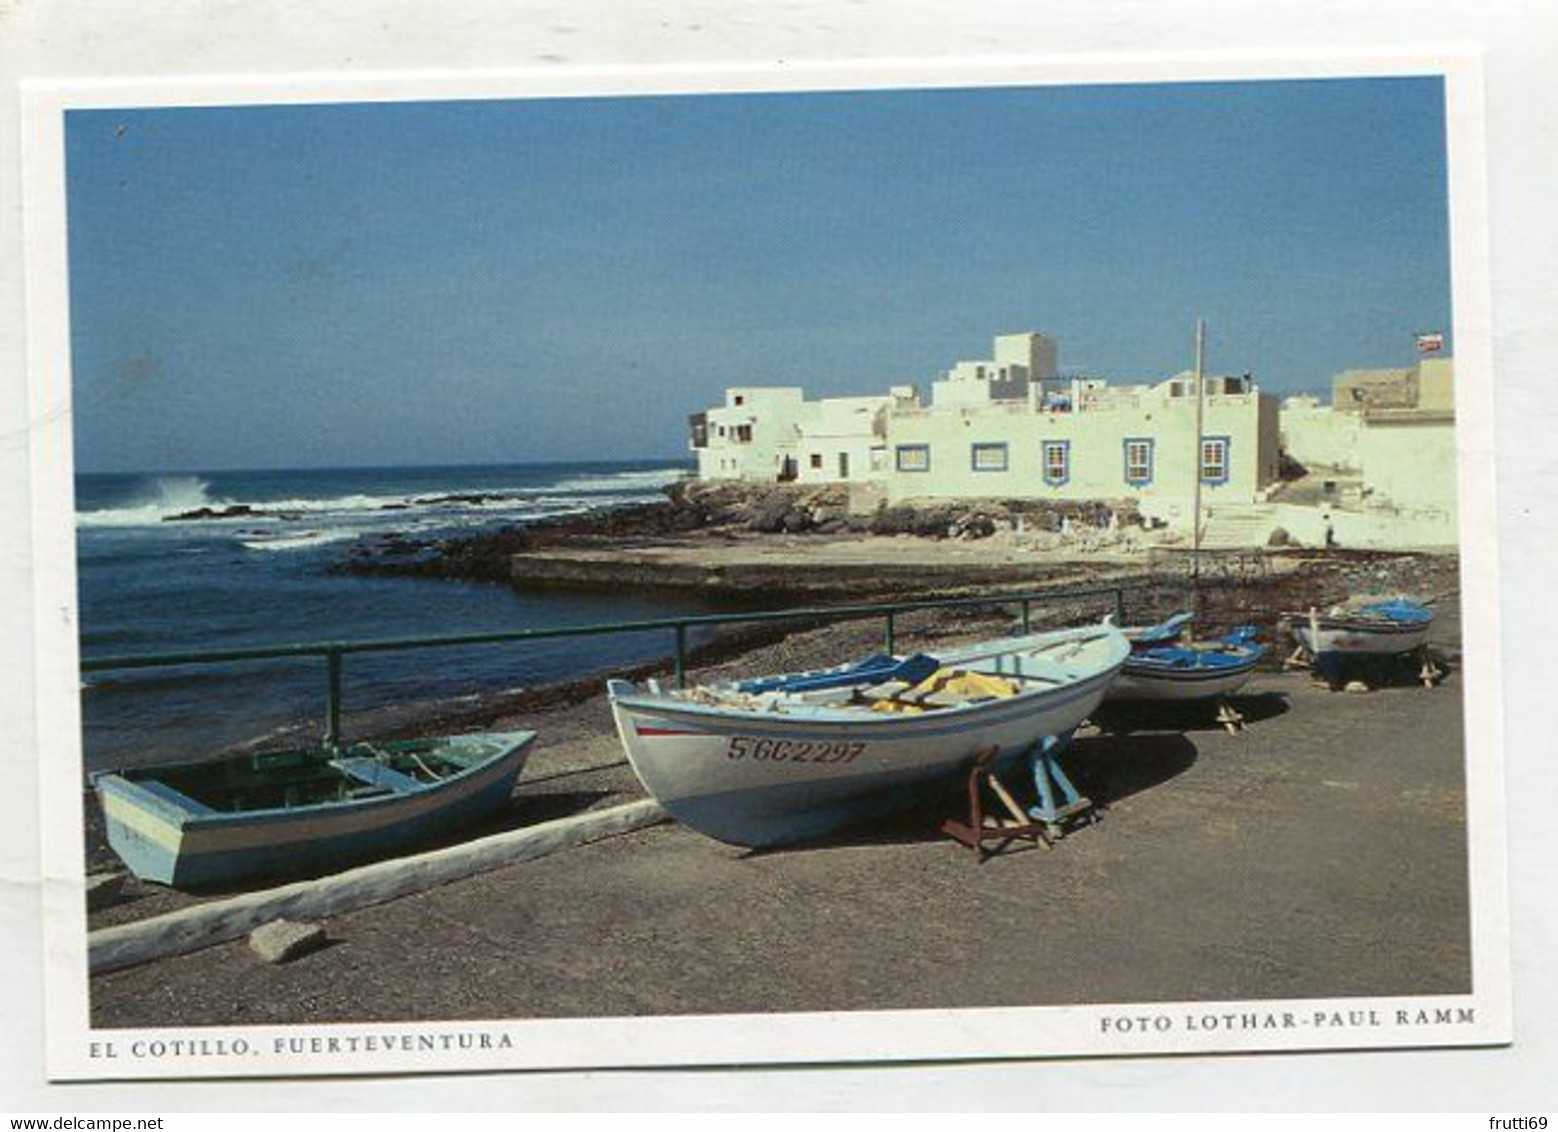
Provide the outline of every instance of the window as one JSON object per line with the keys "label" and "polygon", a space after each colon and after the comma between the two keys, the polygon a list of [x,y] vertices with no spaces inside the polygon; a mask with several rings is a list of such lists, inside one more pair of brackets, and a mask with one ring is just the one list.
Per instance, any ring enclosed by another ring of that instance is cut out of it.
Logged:
{"label": "window", "polygon": [[971,467],[974,472],[997,472],[1006,471],[1008,467],[1008,445],[1004,443],[974,443],[971,447]]}
{"label": "window", "polygon": [[928,445],[898,445],[895,451],[897,472],[928,472],[930,468],[930,451]]}
{"label": "window", "polygon": [[837,454],[838,474],[838,478],[847,480],[849,477],[849,456],[847,452],[841,452]]}
{"label": "window", "polygon": [[752,426],[749,424],[735,426],[734,431],[734,439],[736,443],[751,443],[752,439]]}
{"label": "window", "polygon": [[1042,447],[1043,480],[1048,486],[1061,486],[1069,482],[1069,441],[1044,441]]}
{"label": "window", "polygon": [[1127,438],[1124,442],[1125,482],[1131,486],[1144,486],[1151,483],[1153,478],[1153,456],[1154,440],[1142,438]]}
{"label": "window", "polygon": [[1226,483],[1229,477],[1229,437],[1203,437],[1200,448],[1201,478],[1204,483],[1218,485]]}
{"label": "window", "polygon": [[814,453],[810,455],[810,467],[814,470],[820,470],[823,466],[823,457],[821,453]]}
{"label": "window", "polygon": [[738,407],[744,405],[745,399],[744,395],[736,394],[733,398],[733,404]]}

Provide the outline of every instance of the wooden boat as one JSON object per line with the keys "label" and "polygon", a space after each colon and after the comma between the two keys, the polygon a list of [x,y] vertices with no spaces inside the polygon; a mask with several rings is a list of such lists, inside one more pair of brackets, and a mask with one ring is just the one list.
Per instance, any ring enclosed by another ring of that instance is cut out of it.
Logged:
{"label": "wooden boat", "polygon": [[1110,688],[1106,697],[1112,701],[1194,701],[1223,698],[1234,693],[1247,682],[1267,650],[1255,640],[1256,628],[1243,625],[1215,639],[1186,641],[1183,636],[1193,617],[1189,612],[1175,615],[1156,626],[1124,630],[1133,647],[1119,678]]}
{"label": "wooden boat", "polygon": [[535,732],[480,734],[243,755],[201,763],[153,766],[96,774],[92,780],[104,810],[109,843],[137,877],[176,887],[199,887],[250,879],[326,872],[403,849],[490,811],[509,799]]}
{"label": "wooden boat", "polygon": [[939,653],[938,657],[878,658],[836,669],[676,691],[612,680],[608,688],[619,733],[631,764],[646,789],[678,820],[718,840],[745,846],[777,845],[818,836],[859,820],[905,808],[970,763],[977,751],[996,745],[1005,761],[1051,738],[1066,738],[1097,706],[1130,652],[1121,630],[1107,622],[1099,626],[1012,638]]}
{"label": "wooden boat", "polygon": [[1326,612],[1292,613],[1284,615],[1298,642],[1312,657],[1349,656],[1390,656],[1412,652],[1426,643],[1433,619],[1433,612],[1422,604],[1400,597],[1386,601],[1357,599],[1331,608]]}

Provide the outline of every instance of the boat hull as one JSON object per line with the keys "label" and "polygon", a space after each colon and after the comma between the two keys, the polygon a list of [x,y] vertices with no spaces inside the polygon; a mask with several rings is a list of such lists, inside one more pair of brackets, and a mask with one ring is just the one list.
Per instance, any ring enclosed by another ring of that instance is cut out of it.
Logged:
{"label": "boat hull", "polygon": [[100,774],[93,779],[105,816],[109,844],[138,878],[179,888],[209,887],[258,878],[277,878],[324,873],[399,852],[495,809],[509,798],[528,755],[534,732],[449,737],[395,746],[424,748],[455,744],[466,754],[478,745],[491,748],[491,756],[439,782],[398,793],[385,793],[325,804],[230,813],[212,809],[148,776],[153,772]]}
{"label": "boat hull", "polygon": [[1258,655],[1244,663],[1208,670],[1172,670],[1132,665],[1129,661],[1106,695],[1109,701],[1186,702],[1225,697],[1234,694],[1248,682],[1260,659]]}
{"label": "boat hull", "polygon": [[1068,685],[981,703],[960,710],[907,716],[888,715],[849,720],[800,719],[754,712],[736,713],[644,695],[620,681],[612,685],[614,717],[630,762],[643,785],[677,820],[719,841],[750,847],[780,845],[817,837],[866,819],[911,807],[941,786],[982,749],[998,746],[1004,762],[1049,736],[1068,736],[1099,704],[1129,651],[1123,637],[1113,630],[1119,646],[1106,667]]}
{"label": "boat hull", "polygon": [[1295,637],[1304,648],[1314,655],[1397,655],[1414,651],[1427,642],[1431,626],[1426,623],[1379,623],[1329,617],[1320,617],[1313,624],[1308,618],[1296,617],[1291,621]]}

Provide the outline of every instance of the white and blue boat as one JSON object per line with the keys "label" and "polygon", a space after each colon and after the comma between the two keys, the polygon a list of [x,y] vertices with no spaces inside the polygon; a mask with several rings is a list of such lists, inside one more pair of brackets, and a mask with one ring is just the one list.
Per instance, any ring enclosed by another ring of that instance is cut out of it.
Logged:
{"label": "white and blue boat", "polygon": [[91,778],[104,810],[109,844],[138,878],[179,888],[197,888],[255,879],[318,874],[403,851],[495,809],[509,799],[536,733],[519,731],[247,754],[198,763],[161,765],[100,773]]}
{"label": "white and blue boat", "polygon": [[1338,656],[1393,656],[1413,652],[1426,644],[1435,615],[1427,606],[1403,597],[1386,600],[1358,599],[1332,608],[1326,612],[1292,613],[1285,615],[1302,649],[1317,660]]}
{"label": "white and blue boat", "polygon": [[1240,626],[1217,638],[1187,641],[1184,637],[1194,615],[1184,611],[1152,627],[1125,630],[1133,648],[1119,678],[1109,690],[1107,699],[1125,701],[1183,702],[1222,699],[1238,691],[1247,682],[1268,650],[1256,640],[1257,630],[1254,626]]}
{"label": "white and blue boat", "polygon": [[913,806],[989,747],[998,747],[1003,761],[1061,742],[1095,710],[1131,652],[1121,630],[1106,622],[1086,628],[1030,635],[941,652],[935,657],[880,657],[838,668],[677,691],[613,680],[607,688],[628,760],[643,785],[677,820],[719,841],[751,847],[792,843],[832,832],[850,824]]}

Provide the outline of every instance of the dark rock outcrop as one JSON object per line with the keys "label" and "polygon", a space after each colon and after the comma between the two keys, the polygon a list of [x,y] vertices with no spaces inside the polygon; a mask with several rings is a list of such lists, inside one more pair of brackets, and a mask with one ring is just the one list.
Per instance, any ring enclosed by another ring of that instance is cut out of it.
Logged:
{"label": "dark rock outcrop", "polygon": [[163,517],[163,521],[191,521],[261,516],[268,513],[246,504],[235,504],[220,509],[207,506]]}

